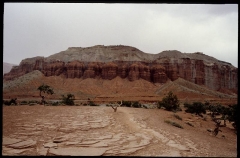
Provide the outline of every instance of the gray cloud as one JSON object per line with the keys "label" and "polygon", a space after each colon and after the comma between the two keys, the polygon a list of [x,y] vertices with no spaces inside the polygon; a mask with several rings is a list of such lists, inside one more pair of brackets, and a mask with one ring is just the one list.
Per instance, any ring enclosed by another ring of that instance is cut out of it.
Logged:
{"label": "gray cloud", "polygon": [[177,50],[190,53],[199,51],[223,61],[229,62],[237,67],[238,43],[238,9],[237,5],[230,4],[226,5],[188,4],[89,4],[43,3],[4,3],[4,53],[3,57],[5,62],[19,64],[22,59],[37,56],[48,56],[66,49],[73,46],[78,47],[86,47],[100,44],[105,45],[120,45],[118,44],[133,46],[147,53],[158,53],[165,50]]}

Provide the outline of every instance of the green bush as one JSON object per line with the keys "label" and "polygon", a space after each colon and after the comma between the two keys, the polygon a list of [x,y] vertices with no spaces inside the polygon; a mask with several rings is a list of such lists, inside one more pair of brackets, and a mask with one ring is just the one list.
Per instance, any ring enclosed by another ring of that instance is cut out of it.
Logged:
{"label": "green bush", "polygon": [[188,113],[195,113],[196,115],[200,115],[201,117],[201,113],[202,113],[206,114],[206,110],[203,103],[199,102],[195,102],[192,104],[184,104],[184,107],[188,108],[184,111]]}
{"label": "green bush", "polygon": [[159,102],[158,100],[157,104],[157,108],[160,109],[164,106],[163,105],[160,100]]}
{"label": "green bush", "polygon": [[63,94],[62,97],[62,103],[66,104],[67,105],[74,105],[74,101],[75,97],[74,95],[69,93],[70,94],[67,94],[66,98]]}
{"label": "green bush", "polygon": [[175,122],[167,120],[164,121],[164,122],[172,125],[173,126],[180,128],[184,129],[183,128],[180,124],[179,124]]}
{"label": "green bush", "polygon": [[179,106],[179,101],[176,95],[175,95],[170,91],[167,96],[166,96],[161,100],[163,101],[158,102],[158,108],[164,107],[166,110],[171,111],[177,111],[181,109]]}
{"label": "green bush", "polygon": [[132,104],[130,101],[122,101],[122,106],[131,107],[131,103]]}

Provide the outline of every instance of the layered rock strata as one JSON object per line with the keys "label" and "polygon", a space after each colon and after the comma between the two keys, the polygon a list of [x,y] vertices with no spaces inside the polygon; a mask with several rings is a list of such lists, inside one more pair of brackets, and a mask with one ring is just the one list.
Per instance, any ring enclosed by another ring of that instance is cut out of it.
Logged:
{"label": "layered rock strata", "polygon": [[169,79],[173,81],[180,77],[184,79],[199,85],[204,85],[214,90],[225,89],[237,89],[238,83],[238,69],[228,63],[216,59],[200,53],[182,53],[178,51],[167,51],[157,54],[150,54],[142,52],[136,48],[125,46],[93,46],[95,47],[81,48],[69,48],[69,49],[46,58],[40,57],[25,59],[21,62],[19,66],[14,66],[9,73],[4,75],[4,80],[11,80],[17,77],[21,76],[34,70],[39,70],[46,76],[60,76],[68,78],[101,78],[110,80],[118,76],[122,78],[126,78],[131,81],[142,79],[156,83],[165,83]]}

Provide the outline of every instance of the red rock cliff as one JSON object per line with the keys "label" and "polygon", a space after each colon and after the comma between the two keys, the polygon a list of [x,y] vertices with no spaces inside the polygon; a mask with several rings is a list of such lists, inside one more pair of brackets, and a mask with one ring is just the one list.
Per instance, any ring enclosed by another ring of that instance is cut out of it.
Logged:
{"label": "red rock cliff", "polygon": [[[96,46],[93,50],[99,53],[84,53],[80,54],[81,58],[78,60],[74,60],[66,59],[69,55],[74,55],[75,52],[71,52],[72,50],[76,51],[90,51],[91,48],[86,49],[80,48],[68,49],[64,56],[67,61],[62,61],[58,59],[53,60],[53,56],[47,58],[41,57],[30,58],[22,61],[19,66],[13,67],[10,72],[4,75],[4,80],[11,80],[34,70],[39,70],[46,76],[60,76],[68,78],[101,78],[110,80],[118,76],[122,78],[126,78],[132,81],[142,79],[156,83],[164,83],[168,80],[175,80],[180,77],[184,79],[200,85],[204,85],[214,90],[224,89],[237,89],[238,83],[238,69],[234,67],[230,64],[225,62],[219,61],[214,58],[205,55],[201,53],[186,54],[176,51],[169,52],[167,51],[154,55],[141,52],[137,49],[133,49],[132,47],[117,46],[110,48],[103,46]],[[56,57],[61,57],[61,53],[57,53]],[[96,57],[99,61],[91,62]],[[113,52],[108,53],[108,51],[119,51],[115,53]],[[86,61],[81,59],[86,57]],[[65,56],[68,52],[68,56]],[[102,52],[106,51],[105,54]]]}

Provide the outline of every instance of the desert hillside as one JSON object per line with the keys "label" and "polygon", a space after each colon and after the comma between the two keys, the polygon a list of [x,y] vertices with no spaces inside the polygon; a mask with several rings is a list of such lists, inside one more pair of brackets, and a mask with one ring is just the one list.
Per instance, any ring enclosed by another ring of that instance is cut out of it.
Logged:
{"label": "desert hillside", "polygon": [[23,76],[17,78],[11,81],[5,81],[3,85],[3,99],[15,98],[24,99],[28,98],[34,100],[39,100],[39,91],[36,89],[43,83],[48,85],[53,88],[55,93],[46,97],[49,99],[61,99],[61,96],[70,93],[75,95],[75,99],[85,101],[89,99],[99,103],[124,100],[129,101],[154,102],[159,101],[170,91],[174,92],[178,97],[182,103],[188,101],[211,101],[215,103],[219,102],[225,104],[225,105],[237,103],[237,95],[234,93],[228,94],[214,91],[206,87],[197,85],[185,80],[181,78],[174,81],[168,80],[168,82],[164,84],[154,83],[141,79],[135,81],[131,81],[117,77],[111,80],[97,79],[90,78],[84,79],[79,78],[69,79],[63,78],[59,76],[53,76],[47,77],[43,75],[40,71],[36,70]]}

